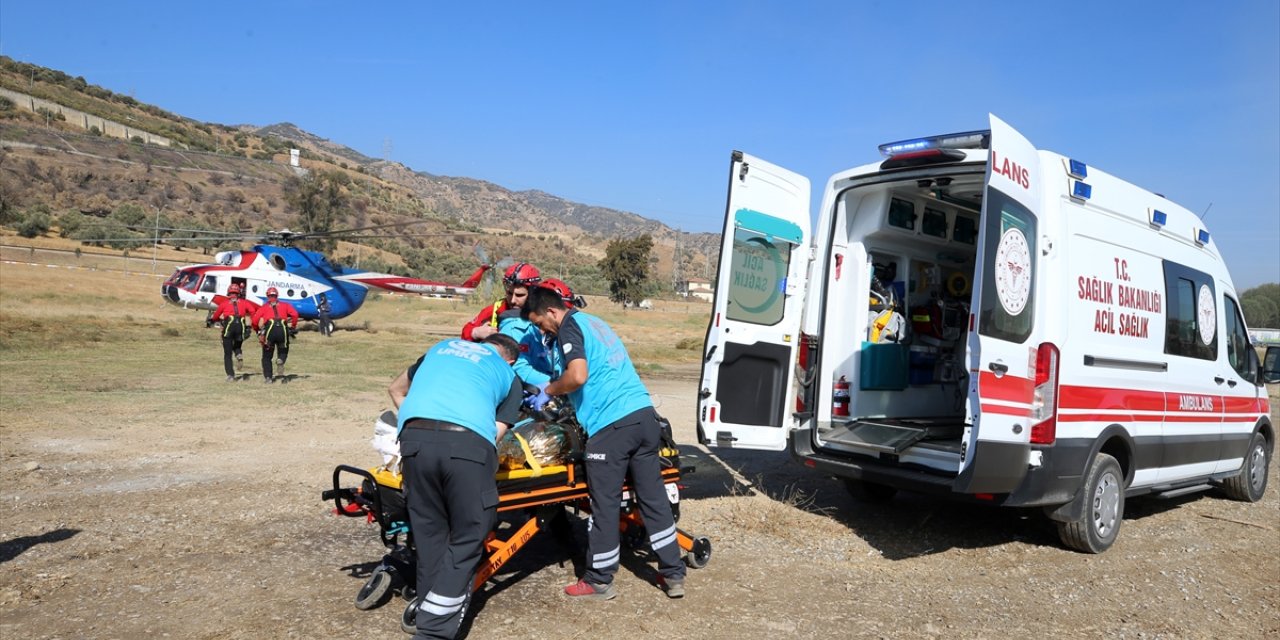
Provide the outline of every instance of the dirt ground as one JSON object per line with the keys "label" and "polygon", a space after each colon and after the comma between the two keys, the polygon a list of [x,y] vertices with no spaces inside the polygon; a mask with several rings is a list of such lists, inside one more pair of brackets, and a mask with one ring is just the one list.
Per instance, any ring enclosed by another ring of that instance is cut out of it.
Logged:
{"label": "dirt ground", "polygon": [[[127,316],[139,332],[118,336],[109,320],[126,313],[101,304],[97,317],[107,323],[98,339],[73,348],[6,347],[1,353],[3,412],[0,416],[0,479],[6,489],[0,539],[0,637],[123,639],[399,638],[400,599],[371,612],[354,609],[353,596],[384,553],[372,524],[334,516],[319,496],[338,462],[370,467],[378,461],[368,443],[376,415],[388,405],[383,390],[405,359],[383,356],[384,341],[405,341],[401,332],[339,332],[330,342],[304,332],[291,359],[290,384],[223,383],[216,347],[199,329],[172,330],[173,359],[154,337],[193,316],[149,304]],[[681,528],[714,541],[709,566],[689,572],[687,598],[672,602],[649,583],[653,565],[638,554],[626,559],[618,577],[619,598],[605,603],[570,602],[559,591],[574,579],[576,554],[547,536],[538,536],[475,598],[466,638],[978,638],[1046,636],[1097,638],[1255,638],[1280,636],[1280,508],[1274,460],[1267,495],[1259,504],[1236,503],[1211,492],[1167,500],[1131,500],[1117,545],[1100,556],[1062,549],[1052,527],[1034,512],[970,506],[906,494],[881,507],[855,503],[838,483],[792,462],[785,453],[708,450],[695,443],[696,365],[669,366],[646,380],[661,412],[673,421],[686,463],[697,469],[684,480]],[[57,323],[11,287],[24,268],[3,265],[0,333],[22,322]],[[155,281],[129,285],[151,293]],[[57,330],[45,324],[31,335]]]}

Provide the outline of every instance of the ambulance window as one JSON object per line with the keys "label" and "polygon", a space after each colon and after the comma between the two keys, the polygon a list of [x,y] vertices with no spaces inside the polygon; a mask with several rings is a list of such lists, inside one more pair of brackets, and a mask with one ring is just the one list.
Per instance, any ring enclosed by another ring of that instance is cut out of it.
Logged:
{"label": "ambulance window", "polygon": [[914,230],[915,226],[915,204],[910,201],[897,198],[892,198],[889,210],[888,219],[889,225],[909,230]]}
{"label": "ambulance window", "polygon": [[205,277],[203,284],[200,288],[200,292],[216,293],[217,288],[216,284],[217,280],[216,276],[209,275]]}
{"label": "ambulance window", "polygon": [[1214,285],[1207,274],[1166,260],[1164,266],[1166,282],[1167,307],[1165,354],[1215,361],[1218,355],[1216,326],[1217,316]]}
{"label": "ambulance window", "polygon": [[1232,368],[1243,378],[1247,381],[1255,381],[1256,373],[1253,366],[1256,361],[1248,358],[1248,351],[1252,348],[1249,342],[1248,334],[1239,309],[1235,301],[1229,297],[1225,297],[1226,332],[1228,360]]}
{"label": "ambulance window", "polygon": [[971,245],[975,243],[977,235],[977,224],[975,220],[969,217],[957,215],[955,222],[953,234],[953,239],[958,242]]}
{"label": "ambulance window", "polygon": [[763,325],[774,325],[782,319],[785,305],[785,287],[792,247],[791,243],[764,235],[744,228],[737,228],[734,234],[731,269],[727,275],[730,279],[727,310],[728,319]]}
{"label": "ambulance window", "polygon": [[924,211],[922,223],[922,230],[923,234],[945,239],[947,238],[947,217],[945,212],[938,210],[926,207]]}
{"label": "ambulance window", "polygon": [[1036,234],[1036,218],[1031,212],[1016,201],[994,188],[987,188],[987,219],[984,242],[985,257],[979,319],[979,334],[1016,343],[1024,343],[1031,333],[1034,322]]}

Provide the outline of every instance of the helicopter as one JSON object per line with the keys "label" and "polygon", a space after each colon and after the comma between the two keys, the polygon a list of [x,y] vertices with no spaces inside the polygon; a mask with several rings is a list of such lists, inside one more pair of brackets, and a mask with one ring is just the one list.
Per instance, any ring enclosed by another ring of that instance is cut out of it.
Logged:
{"label": "helicopter", "polygon": [[[456,284],[361,270],[332,263],[321,253],[295,247],[292,243],[305,239],[337,237],[341,234],[415,223],[402,223],[334,232],[307,233],[284,230],[260,236],[271,243],[257,244],[249,250],[229,250],[215,253],[214,263],[185,265],[177,269],[161,286],[161,295],[166,302],[185,308],[212,310],[227,299],[228,288],[233,284],[240,285],[243,298],[260,305],[265,302],[267,288],[275,287],[280,299],[291,304],[302,320],[319,320],[319,303],[325,299],[329,305],[329,319],[334,320],[349,316],[360,308],[371,288],[392,292],[442,296],[465,296],[474,292],[484,276],[495,265],[482,263],[464,283]],[[469,235],[464,232],[429,235]],[[380,236],[347,236],[352,239]]]}

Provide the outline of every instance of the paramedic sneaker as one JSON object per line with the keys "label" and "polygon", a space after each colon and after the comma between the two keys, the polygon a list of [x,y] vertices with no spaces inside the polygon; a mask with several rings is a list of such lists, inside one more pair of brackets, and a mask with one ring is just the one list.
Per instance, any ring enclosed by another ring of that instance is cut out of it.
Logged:
{"label": "paramedic sneaker", "polygon": [[675,599],[683,598],[685,594],[684,583],[684,578],[674,579],[668,579],[660,575],[657,578],[657,585],[664,591],[668,598]]}
{"label": "paramedic sneaker", "polygon": [[235,371],[243,371],[243,358],[241,354],[235,354]]}
{"label": "paramedic sneaker", "polygon": [[568,586],[564,588],[564,592],[569,596],[586,600],[608,600],[612,599],[616,596],[616,592],[613,588],[612,584],[595,585],[584,580],[580,580],[576,583]]}
{"label": "paramedic sneaker", "polygon": [[235,382],[236,380],[236,376],[232,375],[228,375],[226,379],[228,383],[229,382]]}

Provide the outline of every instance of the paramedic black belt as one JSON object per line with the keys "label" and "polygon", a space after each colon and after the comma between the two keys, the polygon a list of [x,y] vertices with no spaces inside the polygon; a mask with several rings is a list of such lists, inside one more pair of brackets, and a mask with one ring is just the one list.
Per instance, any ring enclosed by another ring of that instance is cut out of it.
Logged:
{"label": "paramedic black belt", "polygon": [[404,426],[405,429],[420,429],[442,431],[471,432],[471,430],[461,426],[448,422],[431,419],[415,419],[407,420]]}

